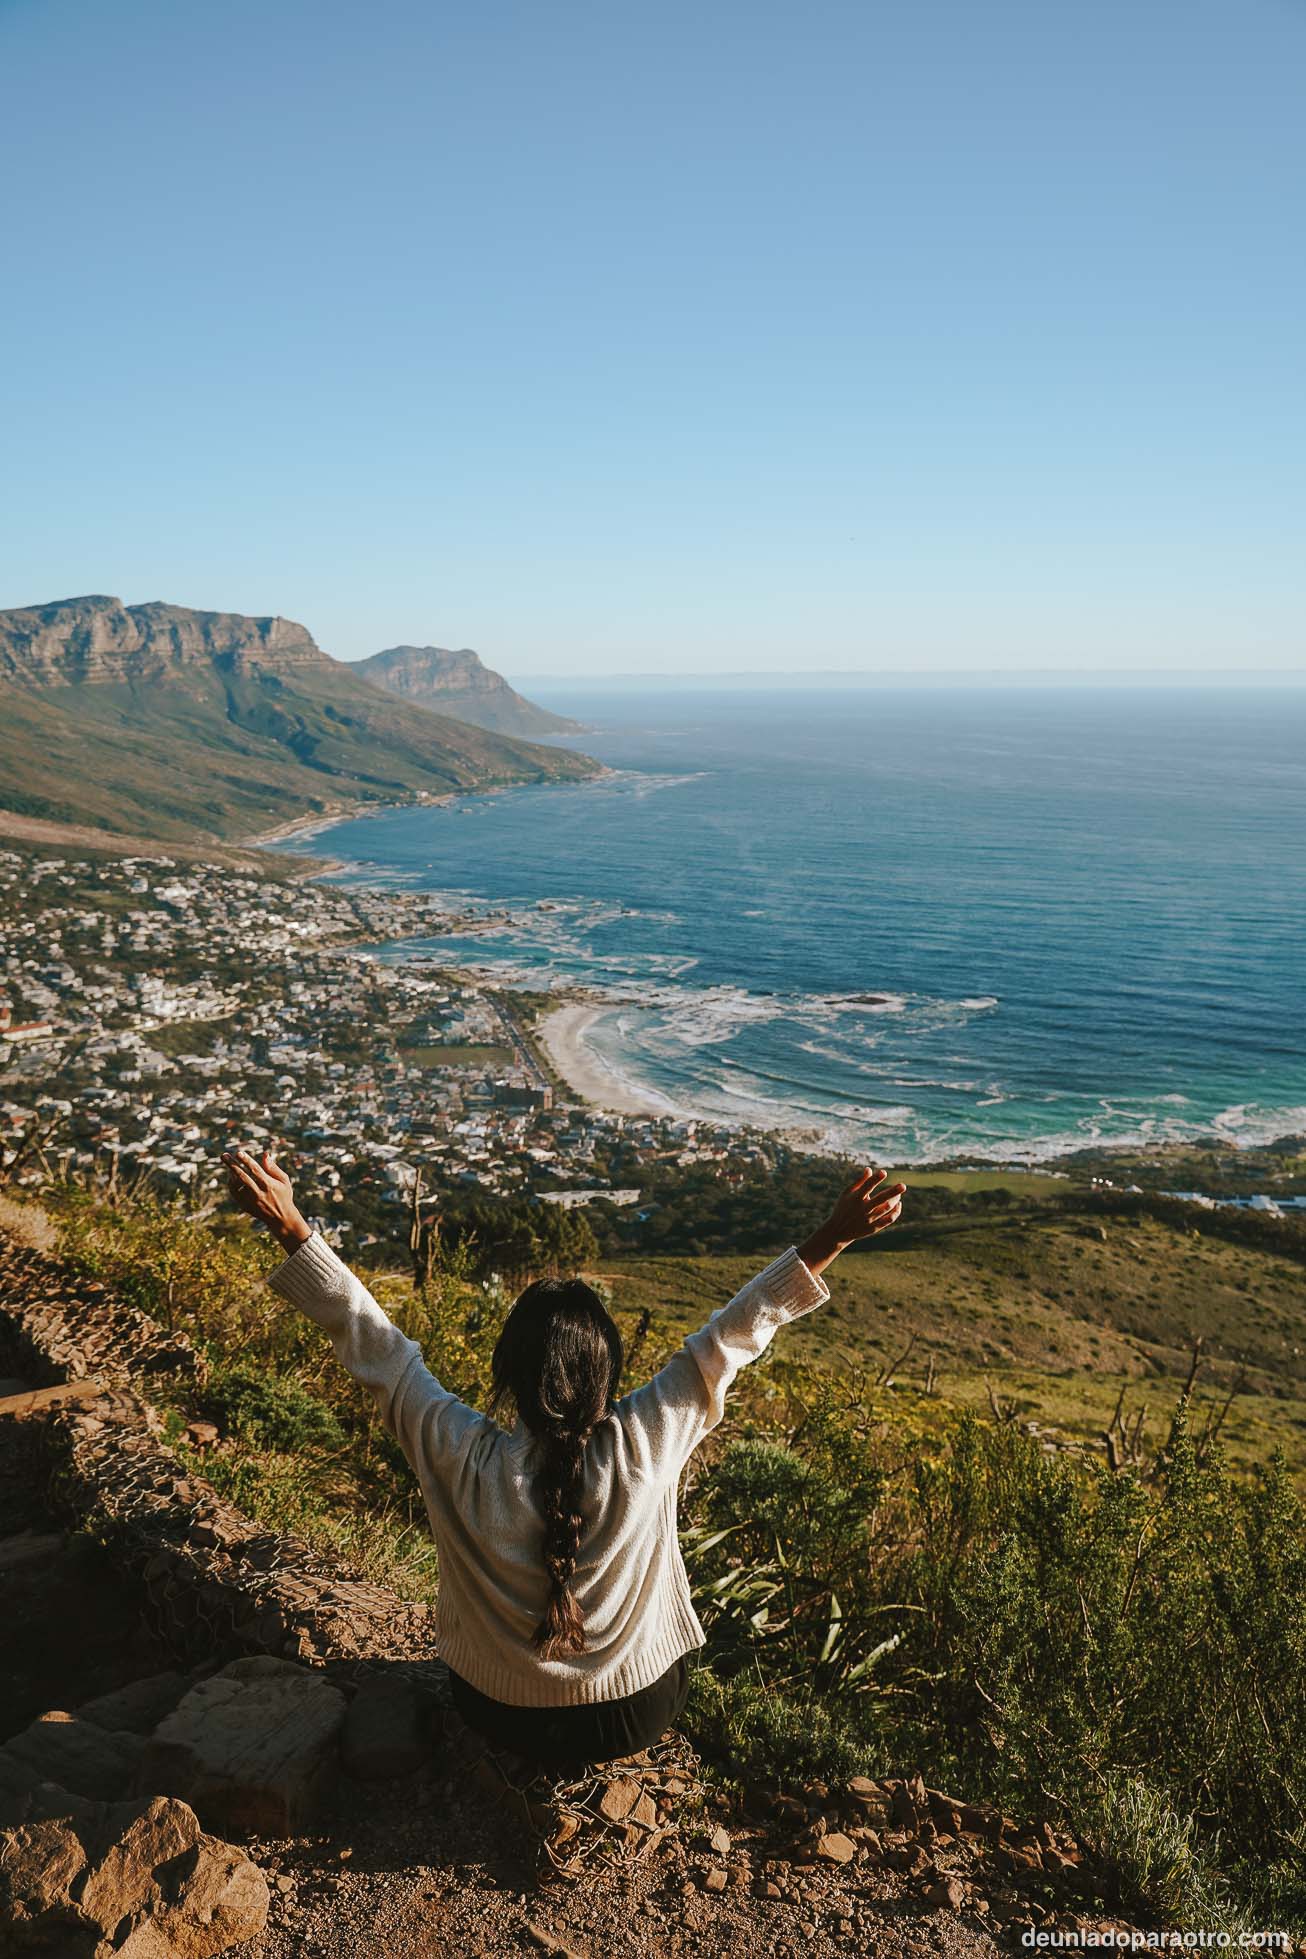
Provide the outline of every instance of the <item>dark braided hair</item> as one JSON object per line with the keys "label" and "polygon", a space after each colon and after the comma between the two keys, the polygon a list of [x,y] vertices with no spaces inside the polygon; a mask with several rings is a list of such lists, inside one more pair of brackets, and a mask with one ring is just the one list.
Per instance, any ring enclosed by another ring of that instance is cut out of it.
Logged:
{"label": "dark braided hair", "polygon": [[586,1447],[596,1425],[608,1415],[623,1368],[622,1336],[596,1291],[581,1279],[548,1279],[534,1281],[517,1299],[497,1340],[492,1359],[491,1414],[509,1395],[541,1448],[532,1490],[545,1525],[544,1564],[551,1584],[546,1609],[532,1639],[543,1658],[587,1648],[583,1620],[571,1587],[586,1521],[582,1506]]}

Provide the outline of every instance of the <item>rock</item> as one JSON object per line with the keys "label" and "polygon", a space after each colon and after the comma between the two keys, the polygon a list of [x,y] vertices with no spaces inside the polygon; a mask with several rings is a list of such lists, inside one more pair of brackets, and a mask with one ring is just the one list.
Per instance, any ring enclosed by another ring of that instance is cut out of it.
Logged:
{"label": "rock", "polygon": [[262,1655],[240,1659],[191,1688],[146,1744],[137,1772],[137,1789],[158,1789],[191,1803],[207,1826],[272,1835],[292,1833],[311,1813],[334,1764],[336,1740],[346,1711],[343,1694],[319,1675],[293,1663]]}
{"label": "rock", "polygon": [[13,1828],[27,1819],[31,1806],[31,1795],[39,1779],[35,1771],[28,1765],[10,1756],[7,1749],[0,1749],[0,1830]]}
{"label": "rock", "polygon": [[623,1821],[636,1805],[642,1792],[640,1784],[631,1778],[618,1777],[608,1782],[604,1788],[598,1807],[601,1814],[605,1819],[614,1822]]}
{"label": "rock", "polygon": [[760,1895],[770,1899],[780,1899],[783,1894],[779,1885],[769,1879],[763,1881],[760,1887]]}
{"label": "rock", "polygon": [[190,1677],[179,1672],[171,1671],[150,1676],[88,1702],[76,1709],[77,1718],[109,1731],[126,1731],[145,1737],[178,1705],[190,1682]]}
{"label": "rock", "polygon": [[403,1679],[377,1677],[365,1680],[346,1710],[340,1738],[341,1762],[347,1774],[360,1781],[389,1780],[411,1774],[427,1760],[428,1750],[422,1735],[420,1702],[412,1685]]}
{"label": "rock", "polygon": [[657,1806],[651,1795],[646,1789],[629,1813],[630,1820],[649,1829],[655,1828],[659,1821]]}
{"label": "rock", "polygon": [[0,1542],[0,1572],[8,1572],[35,1565],[48,1564],[58,1557],[68,1540],[64,1533],[23,1530]]}
{"label": "rock", "polygon": [[238,1850],[201,1833],[197,1817],[185,1804],[164,1798],[118,1803],[80,1801],[60,1791],[42,1791],[40,1801],[53,1812],[0,1835],[0,1924],[22,1943],[58,1953],[61,1959],[95,1959],[111,1951],[116,1959],[209,1959],[260,1933],[266,1920],[269,1894],[261,1872]]}
{"label": "rock", "polygon": [[5,1752],[12,1761],[30,1770],[37,1781],[54,1783],[79,1796],[108,1801],[120,1799],[133,1788],[133,1778],[144,1745],[140,1737],[126,1732],[110,1733],[93,1723],[59,1710],[42,1715],[8,1742]]}
{"label": "rock", "polygon": [[966,1893],[964,1884],[956,1877],[940,1875],[927,1888],[925,1895],[927,1904],[938,1909],[960,1910],[965,1901]]}
{"label": "rock", "polygon": [[729,1856],[731,1848],[731,1839],[729,1834],[720,1824],[713,1829],[709,1839],[709,1847],[721,1856]]}
{"label": "rock", "polygon": [[[238,1848],[204,1833],[193,1851],[181,1861],[162,1888],[166,1902],[154,1913],[154,1926],[168,1942],[165,1951],[179,1959],[209,1959],[257,1935],[264,1928],[270,1898],[263,1872]],[[153,1959],[154,1948],[141,1944],[138,1954],[129,1940],[115,1959]]]}
{"label": "rock", "polygon": [[40,1388],[15,1393],[0,1401],[0,1417],[22,1421],[41,1416],[50,1409],[61,1405],[94,1402],[105,1393],[104,1383],[94,1379],[75,1379]]}
{"label": "rock", "polygon": [[724,1868],[715,1865],[707,1871],[704,1880],[704,1888],[709,1891],[719,1893],[725,1890],[727,1883],[727,1874]]}
{"label": "rock", "polygon": [[815,1855],[822,1860],[835,1864],[842,1865],[852,1860],[857,1855],[857,1845],[846,1835],[841,1832],[828,1832],[821,1835],[815,1843]]}
{"label": "rock", "polygon": [[215,1446],[220,1440],[220,1431],[214,1423],[202,1420],[196,1420],[187,1425],[182,1439],[193,1448],[201,1450]]}

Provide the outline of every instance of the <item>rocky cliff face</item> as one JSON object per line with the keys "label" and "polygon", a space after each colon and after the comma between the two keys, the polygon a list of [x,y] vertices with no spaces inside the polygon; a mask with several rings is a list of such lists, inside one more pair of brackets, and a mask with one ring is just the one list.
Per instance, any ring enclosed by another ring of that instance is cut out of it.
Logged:
{"label": "rocky cliff face", "polygon": [[374,685],[462,721],[497,732],[529,736],[580,732],[582,724],[554,714],[530,701],[514,690],[501,675],[485,666],[474,650],[403,645],[387,649],[355,665],[354,671]]}
{"label": "rocky cliff face", "polygon": [[158,602],[129,607],[111,596],[93,595],[0,613],[0,677],[50,686],[138,681],[158,677],[188,666],[222,666],[238,672],[255,668],[294,671],[331,664],[305,628],[290,620],[194,610]]}

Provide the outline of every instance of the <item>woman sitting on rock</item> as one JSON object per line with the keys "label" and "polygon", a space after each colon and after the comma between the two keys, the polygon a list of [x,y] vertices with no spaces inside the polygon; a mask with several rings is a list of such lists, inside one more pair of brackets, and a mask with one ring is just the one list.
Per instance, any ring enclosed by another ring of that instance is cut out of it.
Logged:
{"label": "woman sitting on rock", "polygon": [[270,1286],[326,1329],[338,1360],[370,1394],[420,1481],[440,1561],[434,1628],[440,1654],[450,1667],[455,1705],[466,1722],[495,1742],[552,1769],[575,1768],[636,1752],[661,1736],[682,1711],[689,1692],[689,1661],[704,1644],[678,1543],[676,1513],[679,1475],[694,1448],[722,1419],[727,1391],[740,1367],[762,1355],[777,1328],[830,1299],[821,1272],[851,1243],[889,1228],[899,1218],[905,1185],[883,1186],[885,1172],[865,1168],[841,1193],[829,1218],[799,1247],[785,1249],[709,1319],[647,1384],[616,1400],[623,1363],[622,1337],[595,1290],[579,1278],[539,1280],[526,1287],[509,1312],[493,1353],[491,1410],[510,1401],[517,1417],[511,1430],[462,1401],[427,1370],[417,1344],[394,1326],[368,1290],[296,1209],[290,1180],[272,1156],[236,1149],[223,1155],[235,1203],[269,1227],[288,1255],[269,1277]]}

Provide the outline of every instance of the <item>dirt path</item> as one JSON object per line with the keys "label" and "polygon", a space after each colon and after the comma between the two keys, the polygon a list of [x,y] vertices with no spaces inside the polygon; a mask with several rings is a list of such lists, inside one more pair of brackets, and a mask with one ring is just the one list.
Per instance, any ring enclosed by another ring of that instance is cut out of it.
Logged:
{"label": "dirt path", "polygon": [[533,1889],[525,1832],[514,1830],[488,1797],[470,1789],[458,1766],[437,1760],[403,1784],[380,1785],[366,1795],[342,1782],[334,1812],[317,1835],[245,1846],[271,1879],[272,1907],[264,1934],[239,1948],[240,1959],[420,1959],[553,1953],[578,1959],[655,1959],[681,1954],[727,1959],[827,1959],[873,1953],[880,1959],[976,1959],[1015,1948],[987,1932],[981,1914],[936,1910],[903,1896],[903,1880],[885,1871],[804,1868],[796,1878],[809,1895],[771,1899],[754,1894],[775,1843],[756,1825],[734,1831],[726,1866],[743,1880],[718,1894],[704,1888],[705,1875],[722,1862],[699,1829],[618,1873],[595,1873],[565,1887]]}

